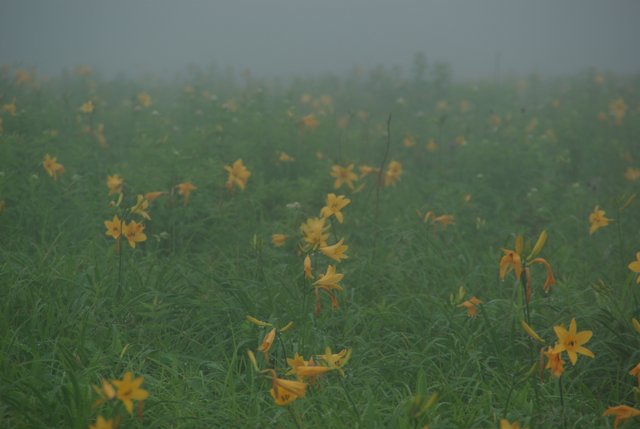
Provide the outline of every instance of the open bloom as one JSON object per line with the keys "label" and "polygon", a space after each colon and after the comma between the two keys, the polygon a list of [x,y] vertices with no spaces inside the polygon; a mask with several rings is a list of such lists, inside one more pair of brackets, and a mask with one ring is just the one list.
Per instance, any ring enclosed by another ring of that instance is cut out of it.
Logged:
{"label": "open bloom", "polygon": [[558,342],[552,351],[555,353],[561,353],[562,351],[566,351],[572,364],[575,365],[577,358],[577,354],[581,354],[593,358],[594,354],[582,345],[585,344],[589,341],[592,336],[592,331],[584,331],[576,332],[577,328],[575,318],[570,321],[570,326],[568,332],[562,325],[554,326],[554,330],[558,338]]}
{"label": "open bloom", "polygon": [[598,206],[596,206],[593,212],[589,214],[590,229],[589,232],[591,236],[595,231],[601,228],[608,225],[611,220],[605,217],[605,210],[600,210]]}
{"label": "open bloom", "polygon": [[[640,274],[640,252],[636,252],[636,260],[628,264],[628,268],[633,272],[637,274]],[[640,275],[638,275],[636,279],[637,283],[640,284]]]}
{"label": "open bloom", "polygon": [[187,205],[189,201],[190,193],[194,190],[198,188],[194,185],[189,181],[190,182],[187,182],[181,183],[176,186],[178,189],[178,194],[182,196],[183,198],[183,205]]}
{"label": "open bloom", "polygon": [[511,423],[506,419],[501,419],[500,422],[500,429],[520,429],[520,424],[517,422]]}
{"label": "open bloom", "polygon": [[342,239],[335,244],[330,246],[320,247],[320,251],[326,256],[339,262],[343,259],[347,259],[349,257],[343,253],[348,249],[349,246],[343,245],[344,239]]}
{"label": "open bloom", "polygon": [[624,405],[617,405],[619,406],[609,407],[602,416],[615,416],[614,424],[614,428],[617,428],[620,423],[621,422],[640,415],[640,410]]}
{"label": "open bloom", "polygon": [[131,221],[130,223],[124,224],[122,230],[123,234],[128,241],[130,246],[135,249],[137,243],[146,241],[147,237],[144,231],[145,226],[141,223],[135,221]]}
{"label": "open bloom", "polygon": [[335,369],[325,366],[316,365],[313,360],[305,361],[303,357],[296,353],[293,359],[287,358],[287,363],[291,369],[289,371],[286,375],[295,375],[299,381],[307,381],[311,383],[315,382],[318,376],[322,375]]}
{"label": "open bloom", "polygon": [[108,220],[103,222],[106,228],[107,228],[106,235],[112,237],[117,240],[120,238],[122,231],[122,222],[116,214],[111,221]]}
{"label": "open bloom", "polygon": [[325,218],[309,218],[305,223],[300,226],[300,230],[302,234],[305,245],[308,248],[315,249],[320,246],[321,247],[326,246],[329,235],[326,231],[328,227],[326,225]]}
{"label": "open bloom", "polygon": [[122,380],[112,380],[112,383],[117,387],[116,397],[123,402],[123,404],[129,413],[132,414],[133,400],[143,400],[147,398],[149,394],[146,390],[140,388],[140,385],[144,382],[144,377],[141,376],[132,381],[132,374],[129,370],[125,374]]}
{"label": "open bloom", "polygon": [[326,205],[321,210],[320,215],[325,218],[328,218],[333,215],[335,216],[339,223],[343,223],[344,217],[341,210],[348,205],[352,201],[349,199],[344,197],[343,195],[337,196],[333,193],[329,193],[326,198]]}
{"label": "open bloom", "polygon": [[335,189],[339,189],[345,183],[349,188],[353,190],[354,188],[353,182],[358,179],[358,176],[353,172],[354,164],[351,164],[346,167],[343,167],[339,165],[335,165],[332,167],[330,175],[335,178],[334,187]]}
{"label": "open bloom", "polygon": [[235,184],[242,190],[244,190],[247,182],[251,174],[248,169],[244,165],[242,159],[238,159],[230,166],[228,165],[223,168],[228,172],[228,178],[225,187],[229,190],[231,190]]}
{"label": "open bloom", "polygon": [[337,370],[340,374],[344,376],[344,371],[343,369],[350,359],[352,353],[352,349],[344,349],[337,353],[333,353],[328,346],[325,350],[325,354],[320,355],[316,355],[316,359],[317,358],[324,362],[327,367]]}
{"label": "open bloom", "polygon": [[107,180],[107,186],[109,190],[109,196],[115,194],[122,193],[122,189],[124,182],[123,178],[118,175],[119,174],[115,174],[113,175],[108,175]]}
{"label": "open bloom", "polygon": [[64,173],[65,170],[63,165],[57,162],[57,157],[52,157],[48,154],[46,154],[43,160],[43,166],[47,173],[56,181],[60,175]]}
{"label": "open bloom", "polygon": [[313,283],[315,291],[316,300],[315,315],[319,314],[321,306],[320,299],[320,291],[324,291],[328,296],[331,302],[332,308],[335,309],[339,308],[339,304],[334,291],[343,291],[342,287],[339,283],[345,275],[336,273],[335,266],[329,265],[325,274]]}
{"label": "open bloom", "polygon": [[536,257],[545,245],[547,239],[547,235],[546,231],[542,231],[529,255],[523,259],[522,254],[524,246],[524,240],[521,235],[517,236],[514,250],[506,249],[502,249],[503,255],[499,264],[499,276],[502,281],[508,272],[514,270],[517,279],[522,279],[522,274],[525,273],[524,279],[527,292],[527,300],[529,299],[530,293],[530,271],[529,267],[534,264],[541,264],[546,268],[547,276],[543,288],[544,292],[549,292],[551,286],[556,283],[550,264],[543,258]]}
{"label": "open bloom", "polygon": [[278,378],[273,370],[271,370],[272,374],[272,387],[270,391],[271,396],[273,397],[276,404],[282,406],[287,405],[300,397],[304,397],[306,392],[307,384],[299,381],[290,380]]}

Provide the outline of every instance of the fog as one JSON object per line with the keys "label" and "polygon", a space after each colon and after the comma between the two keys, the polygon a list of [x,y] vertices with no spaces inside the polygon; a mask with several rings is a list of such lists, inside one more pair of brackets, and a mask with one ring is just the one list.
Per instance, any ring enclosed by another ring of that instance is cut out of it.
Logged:
{"label": "fog", "polygon": [[122,71],[130,75],[152,72],[163,75],[175,74],[189,64],[228,66],[238,69],[249,69],[257,75],[278,76],[346,72],[355,66],[398,65],[408,69],[416,52],[424,52],[429,63],[446,62],[452,66],[455,77],[461,79],[494,76],[498,71],[520,75],[537,72],[547,75],[575,73],[590,67],[622,73],[634,73],[640,71],[640,2],[636,0],[468,0],[413,1],[405,0],[254,0],[250,1],[90,0],[0,0],[0,64],[36,68],[40,73],[53,74],[80,64],[88,64],[110,77]]}

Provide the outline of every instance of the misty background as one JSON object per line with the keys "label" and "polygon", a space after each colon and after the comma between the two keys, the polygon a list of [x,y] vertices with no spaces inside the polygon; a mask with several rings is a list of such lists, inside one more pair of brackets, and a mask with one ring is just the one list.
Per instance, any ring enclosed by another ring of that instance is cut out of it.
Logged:
{"label": "misty background", "polygon": [[590,67],[624,74],[640,72],[640,0],[469,0],[394,0],[261,0],[180,1],[160,0],[0,0],[0,63],[21,67],[35,67],[40,73],[53,74],[87,63],[108,77],[122,71],[134,76],[144,73],[170,75],[183,70],[188,64],[230,66],[238,70],[247,68],[257,75],[274,76],[347,72],[355,66],[399,65],[408,70],[415,54],[423,51],[429,63],[448,62],[457,79],[490,77],[496,74],[498,56],[501,73],[522,75],[534,72],[550,75],[575,73]]}

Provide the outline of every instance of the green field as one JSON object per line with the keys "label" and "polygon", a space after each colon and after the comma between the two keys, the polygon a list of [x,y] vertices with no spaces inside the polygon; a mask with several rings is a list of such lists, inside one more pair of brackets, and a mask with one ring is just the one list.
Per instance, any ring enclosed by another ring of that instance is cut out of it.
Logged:
{"label": "green field", "polygon": [[[0,428],[613,428],[615,416],[602,416],[609,407],[640,403],[639,378],[628,373],[640,362],[640,77],[591,72],[554,79],[532,75],[525,78],[453,82],[446,66],[406,71],[384,68],[285,80],[258,78],[247,72],[191,68],[172,80],[152,77],[107,79],[85,68],[55,78],[40,77],[34,71],[4,68],[0,79]],[[343,241],[348,259],[332,259],[319,249]],[[331,192],[350,201],[323,210]],[[640,410],[612,408],[609,411],[631,417]],[[620,428],[638,427],[640,419],[621,420]],[[520,324],[523,320],[540,336],[540,342]],[[305,256],[311,264],[311,276],[304,269]]]}

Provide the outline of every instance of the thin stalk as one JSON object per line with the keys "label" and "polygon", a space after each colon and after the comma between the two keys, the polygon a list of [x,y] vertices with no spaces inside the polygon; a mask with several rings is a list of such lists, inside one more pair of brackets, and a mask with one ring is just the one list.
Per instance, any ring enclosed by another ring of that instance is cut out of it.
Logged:
{"label": "thin stalk", "polygon": [[361,417],[356,405],[351,395],[344,382],[343,377],[340,377],[340,383],[350,404],[351,404],[352,409],[358,420],[359,424],[361,420]]}
{"label": "thin stalk", "polygon": [[563,375],[562,375],[558,378],[559,392],[560,395],[561,413],[563,425],[563,429],[566,429],[567,427],[566,417],[565,412],[564,402],[563,383],[562,384]]}

